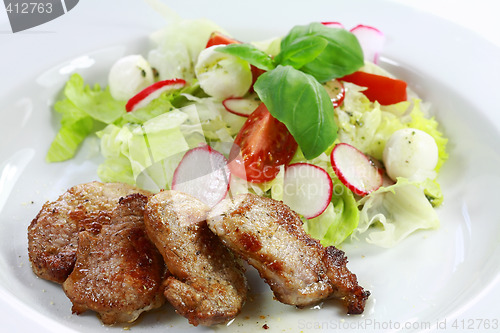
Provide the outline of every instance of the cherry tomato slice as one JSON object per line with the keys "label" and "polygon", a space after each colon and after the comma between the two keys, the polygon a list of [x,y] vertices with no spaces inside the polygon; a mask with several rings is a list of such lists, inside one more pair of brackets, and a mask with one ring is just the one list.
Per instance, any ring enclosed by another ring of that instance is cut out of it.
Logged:
{"label": "cherry tomato slice", "polygon": [[358,71],[339,79],[340,80],[353,83],[360,86],[367,87],[363,92],[370,101],[377,101],[382,105],[388,105],[393,104],[407,100],[407,94],[406,89],[408,84],[404,81],[380,75],[379,75]]}
{"label": "cherry tomato slice", "polygon": [[232,38],[222,34],[218,32],[212,32],[207,43],[205,48],[207,48],[216,45],[224,45],[236,43],[242,43]]}
{"label": "cherry tomato slice", "polygon": [[265,182],[274,179],[279,172],[281,165],[287,165],[291,160],[297,149],[297,143],[284,124],[280,122],[270,114],[266,106],[262,102],[254,112],[250,115],[238,134],[230,153],[229,158],[230,162],[229,167],[233,174],[250,182],[259,183]]}

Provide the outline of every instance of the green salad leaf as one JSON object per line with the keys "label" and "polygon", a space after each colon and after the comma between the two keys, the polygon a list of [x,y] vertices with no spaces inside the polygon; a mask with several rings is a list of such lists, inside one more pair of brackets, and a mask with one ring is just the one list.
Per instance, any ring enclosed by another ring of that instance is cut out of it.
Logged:
{"label": "green salad leaf", "polygon": [[72,103],[67,99],[65,99],[57,102],[54,106],[55,111],[62,114],[61,122],[61,126],[50,146],[46,156],[47,162],[58,162],[67,160],[72,158],[83,141],[92,131],[94,126],[94,120],[87,114]]}
{"label": "green salad leaf", "polygon": [[297,142],[307,159],[312,159],[322,153],[335,141],[337,130],[334,118],[334,110],[329,96],[321,84],[313,77],[290,66],[283,66],[279,65],[276,69],[262,74],[254,85],[254,89],[268,109],[272,116],[284,123]]}
{"label": "green salad leaf", "polygon": [[112,98],[109,88],[101,89],[100,85],[96,84],[93,88],[88,85],[85,85],[82,77],[77,74],[72,74],[64,89],[64,95],[78,108],[86,113],[94,119],[103,123],[108,124],[113,122],[125,114],[125,102],[116,100]]}
{"label": "green salad leaf", "polygon": [[284,65],[289,65],[297,69],[301,68],[305,65],[313,61],[324,51],[328,44],[327,40],[319,36],[305,36],[295,40],[286,48],[281,51],[275,59],[275,62]]}
{"label": "green salad leaf", "polygon": [[318,43],[317,40],[322,39],[326,44],[318,55],[302,66],[298,69],[313,76],[320,82],[324,82],[350,74],[354,72],[364,65],[363,52],[356,36],[344,29],[333,29],[317,22],[312,23],[304,26],[295,26],[281,42],[281,50],[277,57],[278,59],[286,54],[293,53],[289,50],[297,49],[297,44],[305,43],[302,41],[314,41],[313,45],[320,49],[323,44]]}
{"label": "green salad leaf", "polygon": [[352,192],[344,186],[337,177],[332,178],[334,190],[331,201],[327,208],[322,214],[315,218],[305,221],[304,226],[305,230],[313,237],[320,240],[324,246],[337,246],[345,240],[355,230],[358,225],[359,217],[359,212],[356,201]]}
{"label": "green salad leaf", "polygon": [[353,237],[357,238],[363,235],[367,242],[386,248],[392,247],[417,230],[424,229],[431,229],[439,227],[439,218],[434,208],[427,198],[423,189],[416,184],[409,181],[403,178],[398,178],[397,183],[386,187],[382,187],[360,200],[358,203],[361,208],[360,214],[359,227],[353,232]]}
{"label": "green salad leaf", "polygon": [[263,70],[271,70],[275,67],[272,59],[269,55],[250,44],[230,44],[225,46],[217,48],[217,51],[235,56],[236,56],[256,67]]}
{"label": "green salad leaf", "polygon": [[55,111],[61,114],[61,126],[52,143],[47,153],[46,158],[46,162],[58,162],[67,160],[73,158],[84,139],[90,134],[94,132],[95,128],[111,123],[121,117],[125,112],[124,102],[114,100],[111,95],[108,88],[102,89],[98,84],[92,88],[84,83],[83,78],[78,74],[73,74],[67,82],[63,91],[65,98],[57,102],[54,106]]}

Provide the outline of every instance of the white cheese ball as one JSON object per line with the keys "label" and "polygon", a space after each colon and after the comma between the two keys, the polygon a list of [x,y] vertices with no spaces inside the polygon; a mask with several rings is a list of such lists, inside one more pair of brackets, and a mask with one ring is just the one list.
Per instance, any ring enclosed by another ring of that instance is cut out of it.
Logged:
{"label": "white cheese ball", "polygon": [[251,87],[252,81],[252,75],[249,63],[237,57],[227,54],[215,51],[216,47],[221,47],[221,45],[216,45],[205,49],[199,54],[197,62],[195,66],[195,73],[201,87],[207,94],[221,100],[231,97],[241,97],[245,95]]}
{"label": "white cheese ball", "polygon": [[116,61],[109,72],[108,81],[110,92],[113,98],[117,100],[128,100],[142,90],[154,83],[154,76],[153,71],[150,65],[144,57],[140,55],[128,55]]}
{"label": "white cheese ball", "polygon": [[428,178],[434,179],[436,175],[434,170],[438,161],[438,147],[433,137],[425,132],[417,129],[409,128],[405,128],[394,132],[387,142],[383,154],[383,160],[387,173],[391,179],[396,180],[397,177],[402,177],[417,181],[422,181]]}

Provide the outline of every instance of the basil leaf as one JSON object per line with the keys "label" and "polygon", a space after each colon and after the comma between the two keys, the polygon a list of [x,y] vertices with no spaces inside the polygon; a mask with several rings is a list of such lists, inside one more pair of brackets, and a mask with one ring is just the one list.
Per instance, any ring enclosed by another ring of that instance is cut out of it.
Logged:
{"label": "basil leaf", "polygon": [[231,44],[217,48],[216,47],[216,51],[223,53],[230,54],[238,57],[256,67],[263,70],[271,70],[275,67],[272,59],[269,55],[253,46],[249,44]]}
{"label": "basil leaf", "polygon": [[317,157],[333,143],[337,135],[337,128],[334,118],[334,109],[331,100],[323,86],[313,77],[289,66],[279,66],[275,69],[261,75],[254,85],[254,89],[262,101],[268,108],[272,116],[284,123],[299,145],[306,159],[311,159]]}
{"label": "basil leaf", "polygon": [[305,36],[295,40],[279,53],[274,62],[286,66],[284,65],[289,65],[297,69],[299,69],[319,56],[328,44],[328,41],[322,37],[318,36]]}
{"label": "basil leaf", "polygon": [[324,82],[350,74],[354,72],[364,65],[363,53],[360,45],[356,37],[348,31],[343,29],[333,29],[316,22],[305,26],[295,26],[281,42],[281,48],[282,52],[290,47],[295,41],[305,37],[310,37],[314,36],[324,38],[328,44],[320,55],[310,62],[301,67],[300,70],[313,76],[320,82]]}

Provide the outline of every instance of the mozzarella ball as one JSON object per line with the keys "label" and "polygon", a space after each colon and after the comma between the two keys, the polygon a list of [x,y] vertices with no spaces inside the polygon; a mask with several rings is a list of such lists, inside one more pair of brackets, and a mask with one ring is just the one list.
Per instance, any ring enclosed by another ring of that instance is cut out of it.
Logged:
{"label": "mozzarella ball", "polygon": [[201,87],[207,94],[221,100],[231,97],[243,97],[248,91],[252,84],[252,78],[251,67],[246,61],[234,56],[214,50],[222,45],[216,45],[205,49],[199,54],[197,63],[195,66],[195,73]]}
{"label": "mozzarella ball", "polygon": [[402,177],[417,181],[422,181],[428,178],[434,179],[436,175],[434,170],[438,162],[438,147],[433,137],[425,132],[417,129],[409,128],[405,128],[394,132],[387,142],[383,154],[383,160],[387,173],[391,179],[396,180],[397,177]]}
{"label": "mozzarella ball", "polygon": [[128,55],[116,61],[109,72],[108,83],[112,97],[117,100],[128,100],[142,90],[154,83],[154,76],[152,68],[143,56],[139,55]]}

